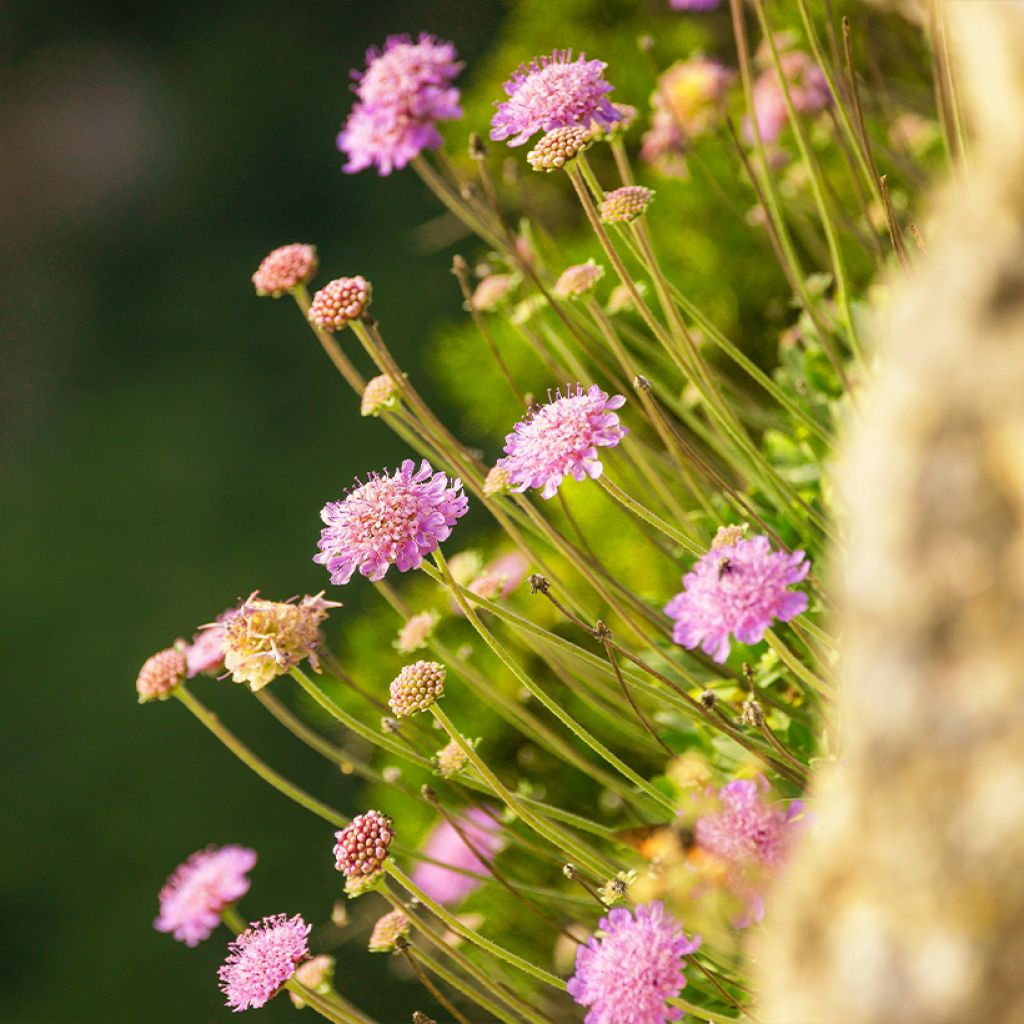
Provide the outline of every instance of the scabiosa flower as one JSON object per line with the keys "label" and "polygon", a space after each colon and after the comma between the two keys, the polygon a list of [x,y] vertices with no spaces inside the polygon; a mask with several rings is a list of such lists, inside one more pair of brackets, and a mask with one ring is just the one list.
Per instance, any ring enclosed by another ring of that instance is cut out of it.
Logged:
{"label": "scabiosa flower", "polygon": [[308,959],[310,955],[307,938],[311,928],[299,914],[289,919],[285,914],[278,914],[253,923],[249,928],[230,943],[228,956],[218,972],[221,990],[227,998],[227,1005],[236,1012],[262,1007],[276,994],[295,973],[297,965]]}
{"label": "scabiosa flower", "polygon": [[[805,51],[794,50],[780,54],[779,59],[794,110],[799,114],[817,113],[832,102],[827,80],[820,66]],[[788,121],[788,113],[781,83],[775,70],[772,66],[760,74],[753,85],[753,107],[759,134],[764,144],[773,144],[780,137]],[[748,118],[743,126],[747,140],[753,141],[753,132]]]}
{"label": "scabiosa flower", "polygon": [[394,910],[380,917],[375,924],[368,943],[368,951],[376,953],[390,952],[394,950],[398,939],[406,935],[410,928],[410,921],[406,914],[398,910]]}
{"label": "scabiosa flower", "polygon": [[496,141],[508,139],[511,146],[522,145],[537,132],[573,125],[587,126],[592,120],[605,130],[621,117],[607,98],[613,87],[604,79],[606,63],[598,60],[586,60],[583,53],[574,61],[571,50],[556,51],[550,56],[545,55],[519,67],[504,85],[508,100],[496,104],[498,109],[492,120],[491,138]]}
{"label": "scabiosa flower", "polygon": [[327,617],[329,609],[342,606],[337,602],[325,600],[322,591],[314,596],[306,596],[296,603],[271,601],[260,598],[255,590],[224,624],[223,650],[225,667],[236,683],[248,683],[253,693],[307,659],[315,671],[319,671],[317,648],[320,638],[319,627]]}
{"label": "scabiosa flower", "polygon": [[503,495],[509,493],[510,488],[508,475],[506,471],[500,467],[496,466],[489,470],[483,484],[483,492],[485,496]]}
{"label": "scabiosa flower", "polygon": [[591,1008],[585,1018],[585,1024],[661,1024],[680,1019],[683,1010],[667,1005],[667,1000],[677,997],[686,985],[681,959],[699,948],[700,938],[687,939],[682,929],[659,901],[637,905],[635,914],[623,908],[613,909],[599,921],[599,932],[578,948],[574,975],[568,981],[567,990],[577,1003]]}
{"label": "scabiosa flower", "polygon": [[334,848],[336,868],[347,876],[364,876],[375,875],[381,870],[388,855],[389,847],[395,835],[392,819],[376,810],[370,810],[356,817],[346,828],[336,833],[337,842]]}
{"label": "scabiosa flower", "polygon": [[340,501],[327,503],[320,514],[325,525],[314,561],[327,567],[333,585],[347,584],[356,570],[375,581],[382,579],[392,564],[402,572],[415,568],[450,535],[452,526],[467,512],[468,503],[458,479],[451,480],[442,472],[435,472],[425,459],[417,471],[413,460],[405,460],[393,474],[372,474],[369,479],[352,490]]}
{"label": "scabiosa flower", "polygon": [[136,687],[139,703],[166,699],[185,678],[187,668],[185,656],[178,646],[165,649],[153,655],[143,664],[136,681]]}
{"label": "scabiosa flower", "polygon": [[808,602],[806,594],[788,589],[805,578],[810,568],[803,551],[772,551],[767,537],[757,536],[713,549],[703,556],[683,578],[683,590],[665,606],[665,613],[677,621],[672,632],[675,642],[691,650],[698,646],[720,664],[727,659],[730,649],[729,633],[743,644],[759,643],[773,620],[787,621],[806,610]]}
{"label": "scabiosa flower", "polygon": [[468,755],[456,741],[452,740],[444,748],[436,753],[435,760],[439,774],[444,778],[449,778],[459,773],[465,766],[468,760]]}
{"label": "scabiosa flower", "polygon": [[440,618],[436,611],[430,610],[412,616],[404,623],[393,645],[399,653],[407,654],[426,647],[429,639]]}
{"label": "scabiosa flower", "polygon": [[546,405],[535,407],[506,437],[505,456],[496,464],[507,471],[512,489],[521,492],[529,488],[542,488],[542,498],[552,498],[567,474],[575,479],[598,478],[603,470],[596,448],[616,446],[627,433],[614,411],[622,407],[626,397],[619,395],[610,397],[595,384],[586,391],[578,383],[574,391],[568,385],[565,397],[559,391]]}
{"label": "scabiosa flower", "polygon": [[489,312],[501,304],[514,288],[516,284],[516,277],[511,274],[489,274],[478,282],[470,299],[470,306],[474,309],[481,312]]}
{"label": "scabiosa flower", "polygon": [[573,299],[582,297],[594,289],[604,274],[604,267],[597,264],[591,259],[585,263],[568,267],[560,276],[554,285],[553,292],[562,299]]}
{"label": "scabiosa flower", "polygon": [[[490,874],[489,869],[474,850],[489,861],[504,847],[504,840],[495,819],[489,811],[476,807],[470,809],[457,820],[459,827],[472,845],[472,850],[449,821],[441,821],[429,835],[423,849],[424,855],[462,871],[470,871],[480,874]],[[430,898],[443,905],[453,905],[460,902],[481,884],[481,880],[425,861],[418,863],[412,874],[412,879]]]}
{"label": "scabiosa flower", "polygon": [[258,295],[277,298],[310,280],[316,272],[318,266],[316,248],[310,245],[295,243],[276,248],[263,259],[257,270],[251,277]]}
{"label": "scabiosa flower", "polygon": [[445,667],[440,663],[421,660],[413,664],[404,666],[390,685],[389,706],[397,718],[407,717],[427,709],[444,694]]}
{"label": "scabiosa flower", "polygon": [[223,668],[224,658],[223,644],[225,635],[225,621],[237,613],[237,609],[230,608],[221,613],[214,622],[200,628],[200,632],[195,635],[192,642],[184,650],[187,668],[187,677],[192,678],[198,674],[215,673]]}
{"label": "scabiosa flower", "polygon": [[383,177],[403,167],[425,149],[439,147],[442,142],[436,123],[461,117],[459,90],[451,84],[462,68],[453,45],[422,33],[415,44],[407,35],[389,37],[382,52],[372,47],[367,53],[366,72],[355,72],[357,101],[337,139],[338,148],[349,157],[343,169],[348,173],[355,173],[375,164]]}
{"label": "scabiosa flower", "polygon": [[[328,955],[318,955],[298,965],[294,976],[296,981],[317,994],[326,995],[330,993],[333,987],[333,982],[336,965],[335,957]],[[290,991],[288,996],[295,1007],[301,1009],[307,1004],[298,993]]]}
{"label": "scabiosa flower", "polygon": [[235,845],[219,847],[213,846],[194,853],[170,875],[159,893],[160,911],[152,927],[161,932],[172,933],[174,938],[193,948],[208,937],[220,924],[220,911],[246,894],[250,886],[248,874],[258,859],[254,850]]}
{"label": "scabiosa flower", "polygon": [[605,198],[600,205],[599,210],[602,221],[606,223],[628,223],[635,220],[644,213],[654,197],[655,192],[649,188],[634,185],[621,187],[605,194]]}
{"label": "scabiosa flower", "polygon": [[716,9],[722,0],[669,0],[669,5],[672,10],[679,11],[702,11]]}
{"label": "scabiosa flower", "polygon": [[329,332],[334,332],[345,328],[349,322],[361,317],[370,303],[371,285],[361,276],[334,279],[314,294],[308,313],[308,320],[315,326]]}
{"label": "scabiosa flower", "polygon": [[390,376],[384,374],[372,378],[366,383],[361,399],[360,412],[363,417],[371,416],[379,416],[381,411],[395,407],[399,403],[400,397],[394,381]]}
{"label": "scabiosa flower", "polygon": [[579,126],[568,126],[547,132],[527,154],[527,160],[535,171],[551,172],[563,167],[591,145],[594,140],[594,135],[589,129]]}

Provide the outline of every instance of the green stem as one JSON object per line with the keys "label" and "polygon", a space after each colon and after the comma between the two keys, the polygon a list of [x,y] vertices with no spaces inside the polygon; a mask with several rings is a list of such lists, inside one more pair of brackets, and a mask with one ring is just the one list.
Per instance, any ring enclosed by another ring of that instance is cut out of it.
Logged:
{"label": "green stem", "polygon": [[691,554],[699,556],[704,553],[704,549],[674,527],[667,523],[610,481],[604,474],[597,479],[600,486],[617,502],[629,511],[641,518]]}

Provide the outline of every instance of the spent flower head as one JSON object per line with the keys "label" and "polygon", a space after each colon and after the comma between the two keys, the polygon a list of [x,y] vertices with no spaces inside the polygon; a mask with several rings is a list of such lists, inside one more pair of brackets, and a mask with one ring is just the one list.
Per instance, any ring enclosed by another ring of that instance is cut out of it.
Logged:
{"label": "spent flower head", "polygon": [[295,973],[297,966],[310,957],[307,939],[311,927],[299,915],[289,918],[284,914],[278,914],[253,924],[229,944],[227,958],[219,970],[220,987],[227,999],[227,1005],[237,1012],[261,1007],[277,994]]}
{"label": "spent flower head", "polygon": [[551,172],[562,168],[590,146],[595,139],[591,129],[580,126],[568,126],[548,131],[527,154],[527,160],[535,171]]}
{"label": "spent flower head", "polygon": [[578,1003],[589,1008],[585,1024],[661,1024],[678,1019],[683,1011],[668,1005],[668,1000],[677,997],[686,985],[682,958],[699,948],[700,938],[687,939],[682,929],[660,901],[637,905],[634,912],[621,908],[613,909],[599,921],[599,932],[578,948],[574,975],[568,980],[567,991]]}
{"label": "spent flower head", "polygon": [[440,663],[421,660],[403,667],[398,675],[390,684],[389,706],[397,718],[407,717],[427,709],[437,701],[444,693],[445,667]]}
{"label": "spent flower head", "polygon": [[262,599],[255,590],[223,624],[224,665],[236,683],[247,683],[254,692],[308,659],[314,671],[319,671],[317,649],[320,639],[319,629],[331,608],[341,607],[341,603],[325,600],[322,592],[313,596],[304,596],[300,601],[278,602]]}
{"label": "spent flower head", "polygon": [[570,266],[560,275],[553,288],[554,294],[563,299],[574,299],[583,297],[593,290],[604,275],[604,267],[590,259],[586,263]]}
{"label": "spent flower head", "polygon": [[175,939],[193,947],[207,938],[220,924],[222,911],[246,893],[251,888],[248,874],[258,859],[254,850],[240,846],[228,845],[221,847],[212,846],[192,854],[170,874],[159,894],[160,911],[152,926],[158,931],[171,933]]}
{"label": "spent flower head", "polygon": [[599,478],[603,470],[597,448],[616,446],[627,433],[615,411],[625,403],[624,395],[610,397],[595,384],[586,391],[578,383],[574,389],[568,385],[564,397],[559,389],[546,405],[535,407],[505,438],[505,456],[496,464],[507,472],[512,490],[521,492],[529,488],[541,488],[544,499],[553,497],[564,478],[569,475],[578,480]]}
{"label": "spent flower head", "polygon": [[347,827],[336,833],[336,844],[334,848],[336,868],[347,876],[375,876],[380,872],[387,857],[390,845],[395,835],[392,819],[376,810],[370,810],[356,817]]}
{"label": "spent flower head", "polygon": [[703,556],[683,578],[683,590],[665,606],[665,613],[676,620],[673,632],[675,642],[691,650],[698,646],[718,663],[725,662],[730,652],[730,634],[743,644],[760,643],[773,620],[788,621],[807,609],[807,594],[789,588],[805,578],[811,567],[803,551],[773,551],[767,537],[758,536],[715,548]]}
{"label": "spent flower head", "polygon": [[345,328],[351,321],[359,319],[368,307],[370,303],[372,287],[361,275],[353,277],[343,277],[331,281],[314,294],[308,313],[308,318],[311,324],[327,332],[334,332]]}
{"label": "spent flower head", "polygon": [[442,472],[435,472],[425,459],[417,470],[412,460],[405,460],[393,473],[371,474],[368,480],[349,491],[343,500],[326,503],[320,515],[324,523],[314,561],[326,567],[334,585],[347,584],[356,570],[375,581],[382,579],[393,564],[402,572],[415,568],[449,536],[454,525],[469,509],[459,479],[450,479]]}
{"label": "spent flower head", "polygon": [[318,265],[316,248],[308,244],[294,243],[274,249],[265,257],[252,277],[257,295],[277,298],[307,282],[315,275]]}
{"label": "spent flower head", "polygon": [[496,141],[508,139],[511,146],[523,145],[537,132],[569,126],[588,127],[592,121],[605,130],[622,117],[607,98],[613,87],[604,79],[605,63],[598,60],[586,60],[583,54],[573,60],[571,50],[556,50],[552,55],[535,58],[528,64],[520,65],[503,87],[509,99],[496,104],[498,109],[492,120],[491,138]]}
{"label": "spent flower head", "polygon": [[165,700],[186,677],[187,665],[185,654],[179,645],[163,650],[149,657],[142,666],[136,681],[136,687],[139,703],[144,703],[154,700]]}

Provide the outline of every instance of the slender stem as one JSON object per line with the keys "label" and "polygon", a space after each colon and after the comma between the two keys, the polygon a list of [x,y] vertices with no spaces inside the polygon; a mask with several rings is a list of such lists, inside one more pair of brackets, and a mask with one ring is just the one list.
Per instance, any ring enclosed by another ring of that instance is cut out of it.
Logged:
{"label": "slender stem", "polygon": [[395,946],[401,953],[417,978],[435,1000],[451,1014],[459,1024],[471,1024],[429,978],[419,963],[413,949],[405,939],[400,937]]}
{"label": "slender stem", "polygon": [[636,515],[654,527],[685,550],[695,555],[703,555],[704,549],[674,527],[667,523],[644,506],[631,497],[602,474],[598,479],[600,486],[616,501],[629,511]]}
{"label": "slender stem", "polygon": [[299,284],[292,294],[304,318],[333,364],[357,395],[361,395],[365,385],[365,381],[345,354],[334,337],[308,320],[310,301],[308,291],[304,284]]}

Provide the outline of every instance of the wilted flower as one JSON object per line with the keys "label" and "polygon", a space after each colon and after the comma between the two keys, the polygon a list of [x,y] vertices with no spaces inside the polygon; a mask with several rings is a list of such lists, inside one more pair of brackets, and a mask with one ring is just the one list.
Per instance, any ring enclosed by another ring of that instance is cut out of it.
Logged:
{"label": "wilted flower", "polygon": [[665,606],[665,612],[676,621],[673,632],[674,641],[689,649],[699,646],[719,664],[727,659],[730,649],[729,633],[743,644],[759,643],[773,620],[788,621],[805,610],[808,603],[806,594],[788,589],[805,578],[810,568],[803,551],[772,551],[767,537],[758,536],[714,549],[703,556],[683,578],[683,590]]}
{"label": "wilted flower", "polygon": [[549,172],[562,168],[592,144],[595,138],[589,129],[578,126],[560,127],[547,132],[527,154],[527,160],[535,171]]}
{"label": "wilted flower", "polygon": [[529,488],[542,488],[542,498],[553,497],[566,474],[576,479],[598,478],[603,471],[596,448],[616,446],[627,433],[615,413],[626,401],[622,395],[610,397],[595,384],[586,391],[578,383],[573,391],[569,386],[564,397],[559,390],[545,405],[536,407],[506,436],[505,455],[496,465],[506,470],[513,490],[522,492]]}
{"label": "wilted flower", "polygon": [[563,299],[573,299],[581,297],[593,290],[604,274],[604,267],[597,264],[592,258],[585,263],[568,267],[560,276],[556,282],[553,289],[556,296]]}
{"label": "wilted flower", "polygon": [[452,740],[441,750],[435,756],[438,772],[443,778],[449,778],[459,773],[465,766],[468,760],[468,755],[456,741]]}
{"label": "wilted flower", "polygon": [[452,526],[467,512],[468,503],[458,479],[451,480],[442,472],[435,472],[425,459],[417,470],[412,460],[405,460],[393,474],[372,474],[367,482],[348,492],[344,500],[326,503],[321,513],[324,526],[314,561],[326,567],[334,585],[347,584],[356,570],[375,581],[382,579],[392,564],[402,572],[415,568],[450,535]]}
{"label": "wilted flower", "polygon": [[410,921],[406,914],[399,910],[394,910],[380,917],[375,924],[368,943],[368,950],[375,953],[390,952],[394,950],[398,938],[406,935],[410,928]]}
{"label": "wilted flower", "polygon": [[700,938],[687,939],[682,929],[661,903],[638,904],[633,913],[623,908],[613,909],[599,921],[599,932],[577,951],[575,974],[567,982],[568,993],[580,1004],[591,1008],[585,1019],[587,1024],[660,1024],[679,1019],[683,1011],[667,1005],[667,1000],[677,997],[686,985],[681,959],[699,948]]}
{"label": "wilted flower", "polygon": [[251,277],[258,295],[277,298],[311,279],[317,271],[317,256],[315,247],[305,244],[295,243],[276,248],[263,259],[258,269]]}
{"label": "wilted flower", "polygon": [[310,957],[307,939],[311,927],[298,914],[290,919],[282,913],[253,924],[229,944],[227,958],[218,972],[221,990],[227,998],[227,1005],[237,1012],[264,1006],[295,973],[297,965]]}
{"label": "wilted flower", "polygon": [[556,51],[550,56],[543,56],[519,67],[503,85],[509,100],[496,104],[498,109],[492,120],[491,138],[495,140],[509,139],[512,146],[523,145],[534,133],[574,125],[586,127],[593,121],[603,128],[607,128],[621,117],[607,98],[613,87],[604,78],[605,63],[597,60],[587,61],[583,53],[574,61],[570,50]]}
{"label": "wilted flower", "polygon": [[389,847],[395,835],[392,819],[376,810],[370,810],[357,817],[344,829],[337,832],[334,850],[337,869],[347,876],[370,876],[379,873],[388,855]]}
{"label": "wilted flower", "polygon": [[399,403],[400,397],[394,381],[390,376],[385,374],[373,377],[365,385],[361,399],[360,411],[362,416],[378,416],[382,410],[393,408]]}
{"label": "wilted flower", "polygon": [[[816,113],[831,103],[831,94],[823,71],[805,51],[793,50],[780,54],[779,59],[794,110],[799,114]],[[782,87],[775,69],[771,67],[760,74],[753,86],[753,109],[762,143],[769,144],[776,142],[787,124],[788,114]],[[748,140],[753,140],[753,133],[748,118],[745,124],[745,134]]]}
{"label": "wilted flower", "polygon": [[607,193],[599,208],[601,219],[606,223],[628,223],[633,221],[644,213],[654,197],[654,191],[643,186],[624,186]]}
{"label": "wilted flower", "polygon": [[[336,959],[329,955],[318,955],[298,965],[294,976],[296,981],[317,994],[325,995],[331,992],[336,965]],[[289,996],[293,1005],[300,1009],[307,1005],[298,993],[290,991]]]}
{"label": "wilted flower", "polygon": [[407,717],[425,710],[435,703],[444,693],[445,667],[440,663],[421,660],[413,664],[404,666],[390,685],[389,706],[397,718]]}
{"label": "wilted flower", "polygon": [[412,616],[404,623],[393,646],[399,653],[407,654],[426,647],[429,639],[440,618],[436,611],[430,610]]}
{"label": "wilted flower", "polygon": [[345,328],[349,322],[361,317],[370,303],[371,285],[361,276],[334,279],[314,294],[308,313],[308,320],[315,326],[330,333]]}
{"label": "wilted flower", "polygon": [[367,70],[362,73],[355,72],[357,101],[337,139],[338,148],[348,156],[344,171],[353,173],[375,164],[383,177],[403,167],[425,149],[439,147],[442,142],[436,122],[460,117],[459,91],[451,84],[462,68],[453,45],[422,33],[415,44],[405,35],[388,37],[383,52],[372,47],[367,53]]}
{"label": "wilted flower", "polygon": [[160,912],[153,925],[156,930],[173,934],[174,938],[191,947],[206,939],[220,924],[222,910],[246,893],[250,887],[248,873],[256,863],[257,856],[254,850],[235,845],[212,847],[194,853],[171,874],[159,893]]}
{"label": "wilted flower", "polygon": [[224,624],[223,646],[225,667],[236,683],[248,683],[254,693],[308,658],[314,671],[319,671],[317,652],[320,625],[327,617],[329,609],[342,606],[337,602],[325,600],[322,592],[314,596],[306,596],[296,603],[268,601],[259,597],[255,590]]}
{"label": "wilted flower", "polygon": [[471,296],[470,304],[473,309],[482,312],[491,311],[501,303],[516,286],[516,277],[511,274],[489,274],[478,282]]}
{"label": "wilted flower", "polygon": [[[441,821],[430,834],[423,849],[424,855],[460,870],[489,875],[489,869],[474,850],[489,861],[502,849],[504,842],[494,818],[486,809],[471,808],[456,820],[459,827],[472,845],[472,850],[449,821]],[[481,880],[425,861],[418,863],[412,874],[413,881],[432,899],[444,905],[457,904],[481,884]]]}
{"label": "wilted flower", "polygon": [[143,665],[136,680],[136,689],[140,703],[166,699],[185,678],[187,667],[184,652],[178,647],[170,647],[152,655]]}

